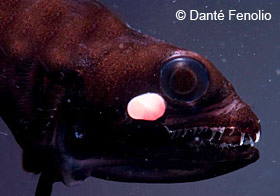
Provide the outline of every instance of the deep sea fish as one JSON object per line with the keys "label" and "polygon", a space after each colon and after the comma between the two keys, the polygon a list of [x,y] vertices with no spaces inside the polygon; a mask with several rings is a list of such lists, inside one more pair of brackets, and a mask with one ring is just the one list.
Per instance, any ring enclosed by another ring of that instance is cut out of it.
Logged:
{"label": "deep sea fish", "polygon": [[109,180],[132,182],[161,183],[186,182],[210,178],[236,170],[256,161],[259,157],[259,151],[253,146],[259,141],[261,127],[258,119],[247,104],[242,101],[229,81],[205,58],[194,52],[180,48],[166,42],[130,29],[101,4],[93,0],[0,0],[0,115],[12,132],[16,140],[23,150],[23,166],[26,171],[41,174],[36,193],[37,196],[50,196],[53,183],[61,181],[69,186],[92,176]]}

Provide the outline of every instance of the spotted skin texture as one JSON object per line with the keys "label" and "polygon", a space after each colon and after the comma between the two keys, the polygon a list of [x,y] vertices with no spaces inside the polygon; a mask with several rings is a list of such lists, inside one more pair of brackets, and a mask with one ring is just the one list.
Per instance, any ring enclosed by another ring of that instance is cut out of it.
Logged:
{"label": "spotted skin texture", "polygon": [[[1,116],[13,133],[17,141],[23,149],[23,165],[25,170],[35,173],[43,173],[37,187],[37,195],[49,195],[51,191],[51,184],[56,181],[62,181],[66,184],[70,185],[79,180],[92,176],[113,180],[135,182],[176,182],[195,181],[223,174],[232,171],[256,161],[259,155],[256,148],[250,147],[240,150],[234,148],[224,149],[217,147],[206,148],[207,153],[213,157],[204,157],[191,149],[181,149],[179,142],[170,141],[172,130],[197,127],[234,127],[235,133],[225,133],[226,137],[222,137],[221,141],[238,142],[244,136],[256,142],[260,132],[260,125],[258,119],[247,104],[243,102],[223,75],[207,59],[196,53],[173,45],[150,36],[144,35],[129,28],[113,14],[99,3],[92,0],[0,0],[0,112]],[[166,62],[179,57],[192,59],[201,63],[207,69],[209,80],[208,88],[198,100],[184,102],[165,94],[161,85],[161,68]],[[166,110],[164,115],[154,122],[144,122],[131,119],[126,111],[127,105],[132,98],[148,92],[156,93],[164,98],[166,103]],[[125,175],[120,165],[126,166],[132,172]],[[151,163],[142,163],[148,157],[158,157]],[[170,156],[175,152],[177,163],[172,163]],[[136,170],[147,170],[150,175],[143,175]],[[163,158],[168,164],[162,166],[157,163]],[[189,157],[181,155],[187,152]],[[160,170],[150,170],[156,167]],[[216,159],[222,160],[218,164]],[[194,165],[198,161],[200,165]]]}

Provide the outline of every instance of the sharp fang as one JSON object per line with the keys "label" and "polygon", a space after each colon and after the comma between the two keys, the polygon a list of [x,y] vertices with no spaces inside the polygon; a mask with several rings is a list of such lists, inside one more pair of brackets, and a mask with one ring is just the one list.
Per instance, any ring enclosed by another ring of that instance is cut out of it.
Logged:
{"label": "sharp fang", "polygon": [[220,141],[224,133],[225,128],[224,127],[219,130],[220,134],[219,139]]}
{"label": "sharp fang", "polygon": [[256,137],[255,142],[255,143],[259,142],[260,138],[260,131],[258,131],[258,133],[254,136]]}
{"label": "sharp fang", "polygon": [[235,129],[232,129],[232,130],[229,134],[230,137],[235,131]]}
{"label": "sharp fang", "polygon": [[219,136],[218,140],[222,140],[221,139],[223,135],[223,132],[218,131],[220,132],[220,136]]}
{"label": "sharp fang", "polygon": [[216,132],[212,132],[211,138],[209,140],[210,142],[214,139]]}
{"label": "sharp fang", "polygon": [[163,125],[166,130],[167,130],[169,134],[172,134],[172,132],[167,126]]}
{"label": "sharp fang", "polygon": [[184,133],[183,133],[182,137],[183,139],[186,135],[188,131],[187,129],[184,129]]}
{"label": "sharp fang", "polygon": [[246,133],[241,133],[240,142],[240,146],[242,146],[244,144],[245,134]]}
{"label": "sharp fang", "polygon": [[250,144],[253,148],[255,144],[251,136],[249,136]]}

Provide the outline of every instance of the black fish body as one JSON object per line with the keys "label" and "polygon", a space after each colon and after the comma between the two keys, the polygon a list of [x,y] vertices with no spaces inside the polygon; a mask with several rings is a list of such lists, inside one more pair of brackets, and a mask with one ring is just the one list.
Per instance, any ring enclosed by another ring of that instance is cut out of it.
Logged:
{"label": "black fish body", "polygon": [[[129,28],[98,2],[77,0],[0,0],[0,115],[11,130],[23,150],[23,165],[27,171],[44,174],[38,186],[37,194],[46,189],[50,190],[52,182],[59,181],[69,184],[93,176],[113,180],[135,182],[180,182],[200,180],[223,174],[245,166],[257,160],[260,155],[254,145],[260,138],[260,127],[259,120],[246,103],[241,100],[230,83],[208,60],[198,54],[135,31]],[[161,116],[143,117],[154,112],[151,106],[145,107],[139,118],[135,118],[128,110],[128,105],[135,98],[137,104],[143,100],[139,95],[149,96],[151,93],[164,102]]]}

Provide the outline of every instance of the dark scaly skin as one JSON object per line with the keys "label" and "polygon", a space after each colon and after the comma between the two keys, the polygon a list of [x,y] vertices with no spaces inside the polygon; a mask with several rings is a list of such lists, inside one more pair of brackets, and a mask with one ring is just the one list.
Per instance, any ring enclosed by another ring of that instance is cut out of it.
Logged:
{"label": "dark scaly skin", "polygon": [[[39,181],[63,181],[69,185],[68,179],[81,180],[91,175],[107,179],[106,175],[94,170],[96,164],[92,162],[92,151],[98,152],[95,158],[114,150],[114,147],[107,149],[103,143],[114,146],[114,138],[126,135],[121,130],[128,130],[127,125],[132,126],[137,125],[158,127],[163,125],[171,130],[181,126],[188,127],[206,126],[211,127],[236,127],[239,133],[248,133],[254,140],[260,127],[257,117],[235,92],[232,86],[216,68],[205,58],[193,52],[177,47],[158,39],[142,34],[130,29],[104,7],[95,1],[67,0],[0,0],[0,114],[13,133],[17,141],[24,150],[23,159],[24,168],[28,171],[36,173],[45,172],[50,176]],[[206,93],[199,99],[190,103],[182,102],[172,99],[163,93],[160,83],[160,72],[163,62],[178,56],[189,57],[202,63],[209,72],[209,86]],[[127,103],[134,97],[145,92],[154,92],[160,94],[167,101],[167,109],[165,115],[156,122],[149,123],[136,121],[129,118],[126,112]],[[239,160],[237,166],[230,165],[228,171],[217,171],[218,166],[213,166],[215,173],[208,172],[210,163],[206,164],[201,173],[170,177],[121,176],[117,177],[109,170],[110,179],[123,181],[166,182],[191,181],[208,178],[217,175],[242,167],[256,160],[259,152],[254,148],[249,148],[246,158],[235,158],[241,154],[230,151],[234,161]],[[93,138],[87,139],[77,143],[67,136],[69,129],[76,125],[79,129],[82,120],[81,115],[86,119],[91,115],[91,122],[85,126],[97,135]],[[110,165],[120,162],[124,159],[111,158]],[[77,149],[66,148],[63,144],[71,146],[78,145]],[[76,159],[78,163],[69,163],[70,158]],[[38,185],[38,196],[44,186]],[[74,169],[82,165],[86,168],[83,170]],[[90,151],[84,154],[84,149]],[[250,161],[242,163],[243,159]]]}

